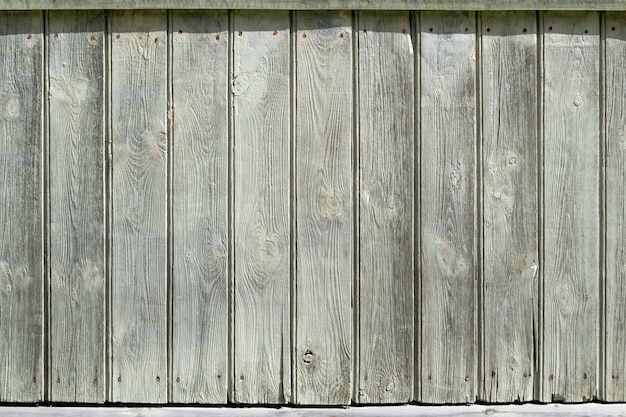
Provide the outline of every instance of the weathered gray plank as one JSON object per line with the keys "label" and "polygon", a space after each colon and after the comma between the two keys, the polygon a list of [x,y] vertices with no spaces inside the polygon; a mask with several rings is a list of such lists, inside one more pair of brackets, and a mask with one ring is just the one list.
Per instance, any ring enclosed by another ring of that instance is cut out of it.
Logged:
{"label": "weathered gray plank", "polygon": [[483,192],[482,199],[484,230],[483,271],[483,321],[482,325],[483,361],[480,367],[479,399],[488,402],[530,401],[534,399],[533,384],[535,369],[535,331],[537,327],[538,267],[537,112],[537,39],[536,14],[532,12],[491,12],[482,14],[481,40],[482,109],[482,154]]}
{"label": "weathered gray plank", "polygon": [[414,53],[408,12],[386,12],[362,12],[358,14],[359,60],[359,195],[360,205],[359,228],[359,260],[358,281],[359,285],[358,378],[357,392],[354,401],[362,403],[395,403],[408,402],[413,399],[414,363],[414,319],[413,315],[414,289],[414,192]]}
{"label": "weathered gray plank", "polygon": [[284,403],[289,401],[291,389],[290,362],[290,186],[290,26],[289,12],[284,11],[247,11],[234,14],[233,122],[234,126],[235,247],[234,306],[234,401],[242,403]]}
{"label": "weathered gray plank", "polygon": [[352,17],[350,12],[299,12],[296,16],[296,136],[296,215],[297,263],[295,320],[296,324],[295,369],[295,401],[299,404],[344,404],[350,402],[352,373],[352,294],[354,229],[353,214],[352,125],[352,85],[353,79],[352,52]]}
{"label": "weathered gray plank", "polygon": [[107,379],[105,372],[105,267],[104,116],[104,62],[105,28],[104,13],[97,11],[50,12],[47,38],[50,82],[49,107],[49,157],[50,287],[49,368],[51,381],[50,388],[50,400],[55,401],[93,403],[104,402]]}
{"label": "weathered gray plank", "polygon": [[543,148],[544,184],[543,305],[544,311],[541,401],[588,401],[596,397],[598,376],[599,274],[599,63],[600,52],[599,19],[598,13],[583,13],[552,12],[544,14],[544,107]]}
{"label": "weathered gray plank", "polygon": [[461,0],[0,0],[0,10],[5,9],[17,10],[30,9],[166,9],[174,8],[201,9],[274,9],[290,10],[294,9],[359,10],[373,9],[384,10],[536,10],[626,10],[626,0]]}
{"label": "weathered gray plank", "polygon": [[43,251],[43,225],[42,218],[43,196],[42,182],[43,128],[43,17],[41,12],[2,12],[0,16],[0,66],[3,75],[0,79],[0,198],[0,241],[0,401],[28,402],[41,400],[43,396]]}
{"label": "weathered gray plank", "polygon": [[421,124],[422,128],[421,183],[421,218],[422,262],[421,279],[422,291],[421,308],[422,314],[421,401],[428,403],[462,403],[474,401],[476,389],[475,373],[476,347],[475,335],[476,249],[475,239],[476,135],[476,66],[475,13],[461,12],[422,12],[421,17]]}
{"label": "weathered gray plank", "polygon": [[158,403],[167,401],[167,121],[167,98],[166,13],[161,11],[111,12],[110,20],[112,41],[111,52],[111,104],[113,155],[112,198],[113,209],[112,230],[112,369],[112,401]]}
{"label": "weathered gray plank", "polygon": [[510,405],[431,406],[415,405],[339,408],[194,408],[110,408],[99,407],[95,408],[74,407],[70,408],[54,407],[0,407],[0,415],[25,417],[181,417],[310,417],[326,417],[330,416],[345,417],[394,417],[439,416],[458,417],[495,415],[499,417],[532,417],[536,416],[555,417],[620,417],[626,414],[626,406],[622,404],[601,404],[595,403],[570,405],[554,404],[538,405],[540,404]]}
{"label": "weathered gray plank", "polygon": [[626,291],[626,194],[624,187],[626,176],[626,98],[623,93],[626,89],[626,73],[624,69],[626,53],[626,13],[606,13],[606,38],[605,49],[606,59],[605,76],[606,148],[605,156],[606,194],[606,285],[605,289],[606,299],[605,310],[606,314],[605,355],[606,366],[604,374],[604,388],[602,400],[611,401],[626,401],[626,350],[622,348],[626,343],[625,317],[626,305],[624,298]]}
{"label": "weathered gray plank", "polygon": [[225,403],[227,399],[228,360],[228,15],[226,11],[210,12],[174,11],[172,18],[172,84],[174,102],[173,123],[173,184],[172,191],[173,253],[172,382],[171,401],[178,403]]}

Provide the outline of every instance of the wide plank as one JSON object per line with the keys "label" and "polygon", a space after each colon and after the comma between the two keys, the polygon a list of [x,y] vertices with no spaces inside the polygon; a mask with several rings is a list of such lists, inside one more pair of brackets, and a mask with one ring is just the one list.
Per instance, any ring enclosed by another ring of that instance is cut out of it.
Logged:
{"label": "wide plank", "polygon": [[361,403],[396,403],[409,402],[413,399],[414,363],[414,186],[415,182],[414,87],[414,55],[409,12],[359,12],[358,19],[359,172],[359,193],[358,330],[357,346],[358,380],[354,401]]}
{"label": "wide plank", "polygon": [[350,12],[311,11],[296,13],[295,65],[296,77],[296,136],[295,140],[297,272],[295,284],[295,355],[294,359],[295,389],[295,402],[299,404],[350,404],[352,387],[352,301],[354,264],[353,162],[353,65],[352,16]]}
{"label": "wide plank", "polygon": [[42,180],[43,160],[43,27],[44,21],[42,12],[0,12],[0,67],[3,75],[0,79],[0,220],[0,309],[0,402],[33,402],[43,400],[44,374],[43,328],[44,312],[43,223],[43,205],[44,197]]}
{"label": "wide plank", "polygon": [[476,290],[477,252],[475,223],[476,207],[476,18],[473,12],[422,12],[420,25],[421,41],[421,181],[420,185],[421,211],[420,225],[421,247],[421,374],[421,401],[427,403],[461,403],[474,402],[476,395]]}
{"label": "wide plank", "polygon": [[626,330],[625,324],[626,301],[623,296],[626,292],[626,192],[623,187],[626,182],[626,98],[623,93],[626,89],[626,27],[626,13],[606,13],[605,70],[605,90],[606,137],[604,157],[606,206],[605,219],[606,265],[605,292],[606,300],[604,310],[606,314],[605,355],[606,367],[604,371],[604,380],[600,382],[604,387],[601,400],[626,402],[626,350],[622,348],[626,343]]}
{"label": "wide plank", "polygon": [[104,64],[105,24],[103,12],[95,11],[50,12],[47,32],[50,87],[49,126],[49,147],[50,299],[49,339],[50,401],[100,403],[104,402],[107,379],[105,368],[105,201],[104,176],[105,145],[104,108]]}
{"label": "wide plank", "polygon": [[228,367],[228,118],[228,15],[227,11],[172,11],[172,89],[173,105],[172,194],[173,264],[172,287],[172,350],[171,401],[178,403],[225,403],[227,399]]}
{"label": "wide plank", "polygon": [[234,229],[235,233],[234,300],[234,401],[239,403],[276,404],[289,402],[291,390],[290,363],[290,201],[290,24],[289,13],[285,11],[244,11],[233,15],[234,61],[233,75],[234,175]]}
{"label": "wide plank", "polygon": [[538,263],[537,110],[537,17],[535,12],[489,12],[481,15],[482,150],[482,167],[483,189],[482,197],[484,245],[483,256],[482,304],[483,318],[481,325],[482,341],[482,361],[479,380],[479,400],[494,403],[533,400],[534,391],[536,335],[538,311]]}
{"label": "wide plank", "polygon": [[112,272],[111,296],[112,338],[112,400],[116,402],[159,403],[167,401],[167,206],[167,174],[168,152],[167,123],[167,19],[164,11],[117,11],[110,14],[111,58],[111,124],[113,153],[111,195],[113,212],[112,225]]}
{"label": "wide plank", "polygon": [[600,237],[599,162],[600,140],[599,89],[600,41],[598,13],[546,12],[543,18],[544,94],[543,117],[543,144],[543,304],[541,400],[577,402],[593,400],[597,396],[599,333],[599,299]]}

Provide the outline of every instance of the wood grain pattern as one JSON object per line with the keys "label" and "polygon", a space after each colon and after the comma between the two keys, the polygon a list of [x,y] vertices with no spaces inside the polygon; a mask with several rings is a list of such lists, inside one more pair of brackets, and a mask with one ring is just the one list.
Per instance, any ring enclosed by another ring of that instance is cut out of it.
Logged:
{"label": "wood grain pattern", "polygon": [[580,13],[552,12],[544,14],[544,134],[543,138],[544,172],[544,202],[543,305],[544,309],[542,383],[541,401],[591,401],[597,394],[599,330],[599,159],[599,60],[600,54],[599,17],[597,13]]}
{"label": "wood grain pattern", "polygon": [[351,398],[352,362],[352,294],[354,238],[352,144],[353,100],[352,15],[347,12],[298,12],[296,16],[296,156],[296,232],[297,246],[296,309],[296,339],[295,352],[296,404],[348,404]]}
{"label": "wood grain pattern", "polygon": [[50,379],[50,397],[52,401],[95,403],[104,403],[107,380],[105,370],[105,218],[104,161],[105,157],[104,118],[104,59],[105,29],[103,12],[50,12],[47,36],[50,84],[49,129],[49,163],[50,281]]}
{"label": "wood grain pattern", "polygon": [[413,399],[414,363],[414,319],[413,315],[414,291],[414,193],[414,56],[409,12],[360,12],[358,16],[359,55],[359,198],[360,202],[359,229],[359,281],[358,389],[354,400],[361,403],[395,403],[408,402]]}
{"label": "wood grain pattern", "polygon": [[475,337],[476,291],[475,195],[476,179],[476,21],[474,12],[422,12],[421,17],[421,118],[422,136],[421,175],[421,222],[422,268],[421,272],[422,306],[421,401],[428,403],[460,403],[473,402],[476,395],[475,367],[476,343]]}
{"label": "wood grain pattern", "polygon": [[195,12],[175,11],[172,17],[172,76],[174,105],[173,120],[173,185],[172,192],[173,252],[172,383],[172,401],[179,403],[225,403],[227,399],[228,359],[228,13],[224,11]]}
{"label": "wood grain pattern", "polygon": [[42,184],[43,126],[43,16],[41,12],[0,12],[0,66],[3,75],[0,79],[0,198],[0,241],[0,402],[31,402],[43,399],[43,316],[44,311],[43,294],[43,224],[42,220],[43,192]]}
{"label": "wood grain pattern", "polygon": [[605,216],[606,234],[606,302],[605,307],[606,317],[605,354],[606,366],[604,374],[604,393],[601,400],[626,402],[626,350],[622,348],[626,343],[625,313],[626,305],[624,298],[626,291],[626,194],[624,187],[626,176],[626,99],[623,93],[626,88],[626,74],[623,69],[626,55],[626,13],[606,13],[606,41],[605,45],[606,61],[605,73],[606,149],[605,155],[606,195],[606,212]]}
{"label": "wood grain pattern", "polygon": [[234,401],[242,403],[260,403],[275,404],[289,402],[291,389],[290,362],[290,172],[290,23],[288,12],[269,12],[249,11],[236,13],[234,19],[233,121],[234,125],[235,242],[234,311]]}
{"label": "wood grain pattern", "polygon": [[483,321],[482,325],[483,359],[480,368],[479,400],[494,402],[530,401],[534,399],[533,384],[535,372],[535,330],[537,326],[538,264],[537,111],[537,18],[534,12],[492,12],[482,14],[481,74],[482,78],[482,153],[484,241],[483,276]]}
{"label": "wood grain pattern", "polygon": [[167,401],[167,131],[167,74],[166,13],[157,11],[111,12],[110,20],[112,41],[111,54],[113,171],[112,186],[113,217],[112,222],[112,353],[113,401],[162,403]]}

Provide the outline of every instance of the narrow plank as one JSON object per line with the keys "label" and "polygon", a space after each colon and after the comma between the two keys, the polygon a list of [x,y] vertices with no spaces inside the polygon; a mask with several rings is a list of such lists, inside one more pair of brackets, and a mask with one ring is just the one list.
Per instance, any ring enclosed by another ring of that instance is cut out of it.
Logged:
{"label": "narrow plank", "polygon": [[50,82],[49,131],[49,200],[50,243],[49,252],[51,273],[50,292],[49,363],[50,369],[50,401],[100,403],[105,401],[105,268],[104,121],[104,13],[99,11],[50,12],[47,38]]}
{"label": "narrow plank", "polygon": [[360,12],[358,16],[359,62],[359,198],[360,202],[359,231],[359,281],[358,389],[355,401],[361,403],[401,403],[413,400],[414,362],[414,319],[413,315],[414,289],[414,193],[414,57],[409,12]]}
{"label": "narrow plank", "polygon": [[0,65],[3,75],[0,79],[0,171],[0,284],[0,402],[28,402],[43,400],[43,316],[44,312],[43,241],[42,209],[43,205],[42,168],[43,140],[43,17],[41,12],[1,12],[0,17]]}
{"label": "narrow plank", "polygon": [[422,262],[421,279],[422,291],[421,308],[422,314],[421,401],[427,403],[461,403],[474,402],[476,395],[475,366],[476,344],[475,340],[476,264],[475,222],[476,152],[476,23],[475,12],[422,12],[421,17],[421,124],[422,128],[421,183],[421,218]]}
{"label": "narrow plank", "polygon": [[175,11],[172,17],[172,88],[174,101],[173,124],[173,180],[172,197],[173,247],[172,388],[171,401],[177,403],[225,403],[227,399],[228,339],[228,13],[224,11],[195,12]]}
{"label": "narrow plank", "polygon": [[234,14],[233,122],[234,126],[234,183],[235,189],[234,212],[235,247],[234,304],[234,402],[276,404],[289,402],[291,389],[290,366],[290,141],[290,14],[285,11],[247,11]]}
{"label": "narrow plank", "polygon": [[597,394],[599,331],[599,185],[599,63],[600,51],[599,18],[597,13],[550,12],[544,15],[544,135],[543,140],[544,190],[543,299],[544,309],[542,383],[541,401],[591,401]]}
{"label": "narrow plank", "polygon": [[535,12],[490,12],[482,14],[481,74],[482,78],[482,154],[483,190],[482,201],[484,225],[483,286],[483,321],[482,326],[483,362],[480,367],[479,400],[495,403],[534,400],[533,382],[535,371],[535,330],[537,326],[538,266],[537,111],[537,19]]}
{"label": "narrow plank", "polygon": [[626,74],[623,70],[626,56],[626,13],[606,13],[605,71],[606,151],[605,155],[606,195],[606,212],[605,216],[606,232],[606,302],[605,306],[606,318],[605,350],[604,395],[601,400],[626,402],[626,351],[621,347],[626,345],[626,330],[624,326],[624,311],[626,311],[626,301],[623,296],[626,292],[626,194],[624,187],[626,176],[626,100],[623,93],[626,88]]}
{"label": "narrow plank", "polygon": [[349,404],[351,397],[352,363],[352,293],[354,237],[352,146],[352,86],[353,80],[352,17],[350,12],[297,12],[296,17],[296,92],[296,209],[297,269],[295,302],[296,339],[295,352],[296,404]]}
{"label": "narrow plank", "polygon": [[111,54],[111,105],[113,154],[112,199],[113,208],[112,231],[112,353],[113,401],[140,403],[144,402],[157,403],[167,402],[167,120],[167,50],[166,13],[159,11],[126,11],[111,13],[110,20],[112,41]]}

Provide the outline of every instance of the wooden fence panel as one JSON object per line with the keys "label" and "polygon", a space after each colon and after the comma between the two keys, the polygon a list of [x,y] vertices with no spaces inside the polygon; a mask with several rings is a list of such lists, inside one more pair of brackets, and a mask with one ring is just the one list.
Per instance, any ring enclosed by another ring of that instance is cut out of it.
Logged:
{"label": "wooden fence panel", "polygon": [[544,168],[543,225],[543,312],[542,401],[590,401],[597,395],[599,334],[599,272],[600,264],[599,243],[600,239],[599,160],[600,141],[599,110],[599,81],[600,41],[598,13],[546,12],[543,19],[544,62],[543,163]]}
{"label": "wooden fence panel", "polygon": [[107,380],[105,361],[105,178],[104,72],[105,38],[104,12],[50,12],[47,37],[50,85],[49,104],[49,161],[50,283],[50,340],[49,345],[50,399],[54,401],[92,403],[104,403]]}
{"label": "wooden fence panel", "polygon": [[167,17],[165,12],[157,11],[111,12],[111,114],[113,153],[112,200],[113,207],[112,232],[112,375],[112,401],[162,403],[167,401],[167,267],[168,263],[167,238],[167,165],[168,161],[167,116]]}
{"label": "wooden fence panel", "polygon": [[296,13],[296,139],[296,213],[297,265],[295,311],[296,336],[294,357],[296,385],[295,400],[297,404],[348,404],[352,396],[352,301],[354,261],[353,166],[353,78],[352,15],[348,12],[315,11]]}
{"label": "wooden fence panel", "polygon": [[476,243],[476,122],[476,24],[475,12],[422,12],[421,17],[421,136],[421,243],[421,326],[422,330],[421,363],[421,401],[428,403],[463,403],[475,401],[476,393],[476,305],[477,252]]}
{"label": "wooden fence panel", "polygon": [[290,151],[290,21],[288,12],[247,11],[234,14],[233,122],[234,130],[234,234],[235,238],[234,315],[234,401],[242,403],[259,403],[276,404],[288,402],[291,389],[290,366]]}
{"label": "wooden fence panel", "polygon": [[0,80],[0,197],[0,286],[0,401],[34,402],[43,399],[44,375],[43,327],[44,315],[43,224],[43,204],[44,196],[42,184],[43,154],[43,59],[44,53],[43,30],[43,16],[41,12],[0,12],[0,64],[3,74]]}
{"label": "wooden fence panel", "polygon": [[482,132],[483,217],[484,259],[482,306],[483,315],[482,332],[482,362],[479,367],[481,373],[478,399],[489,402],[533,401],[535,370],[535,333],[538,310],[538,272],[537,103],[537,18],[534,12],[491,12],[482,14],[480,33],[481,39]]}
{"label": "wooden fence panel", "polygon": [[626,98],[623,93],[626,89],[626,73],[624,69],[626,53],[626,13],[606,13],[606,49],[605,85],[606,99],[606,151],[605,155],[606,191],[606,212],[605,216],[606,228],[606,302],[605,306],[606,318],[605,354],[606,366],[603,380],[604,390],[601,400],[626,402],[626,350],[622,347],[626,345],[626,302],[625,298],[626,290],[626,192],[623,187],[626,182]]}
{"label": "wooden fence panel", "polygon": [[359,197],[360,201],[358,275],[358,381],[354,401],[361,403],[395,403],[408,402],[413,399],[414,361],[414,192],[415,133],[414,128],[414,55],[409,12],[360,12],[358,16],[359,170]]}
{"label": "wooden fence panel", "polygon": [[172,145],[172,245],[172,350],[171,401],[179,403],[226,403],[227,397],[229,336],[228,273],[228,195],[229,191],[228,162],[228,13],[224,11],[194,12],[175,10],[172,14],[172,87],[173,107]]}

